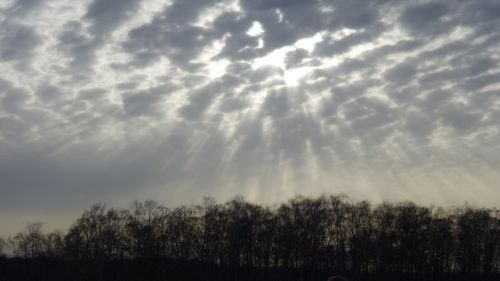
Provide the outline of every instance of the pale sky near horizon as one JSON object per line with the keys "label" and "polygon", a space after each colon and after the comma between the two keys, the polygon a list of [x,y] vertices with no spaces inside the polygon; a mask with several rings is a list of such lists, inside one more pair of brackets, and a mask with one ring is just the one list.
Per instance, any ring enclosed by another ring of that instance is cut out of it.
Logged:
{"label": "pale sky near horizon", "polygon": [[0,2],[0,235],[15,233],[28,221],[44,221],[48,229],[65,227],[93,202],[103,202],[110,206],[126,206],[135,199],[154,199],[168,206],[199,202],[203,196],[211,196],[222,202],[239,194],[253,202],[268,204],[284,201],[297,194],[308,196],[343,193],[353,198],[380,201],[411,200],[420,204],[459,205],[467,201],[481,206],[500,207],[500,0],[452,0],[418,1],[378,0],[139,0],[5,0]]}

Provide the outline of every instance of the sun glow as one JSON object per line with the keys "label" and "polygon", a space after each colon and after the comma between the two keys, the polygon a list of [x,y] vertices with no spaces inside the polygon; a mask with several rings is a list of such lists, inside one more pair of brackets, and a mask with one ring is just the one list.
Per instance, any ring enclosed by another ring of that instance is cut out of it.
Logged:
{"label": "sun glow", "polygon": [[[275,50],[271,52],[265,56],[255,59],[253,64],[253,68],[256,69],[265,66],[273,66],[281,68],[283,71],[283,79],[287,86],[296,86],[300,84],[300,79],[304,77],[311,69],[311,67],[297,65],[299,66],[287,67],[286,62],[286,57],[288,53],[301,49],[307,51],[308,54],[313,51],[314,47],[321,39],[322,34],[319,32],[311,37],[301,39],[292,45],[285,46],[281,48]],[[255,24],[250,30],[257,30],[258,26],[257,28]]]}

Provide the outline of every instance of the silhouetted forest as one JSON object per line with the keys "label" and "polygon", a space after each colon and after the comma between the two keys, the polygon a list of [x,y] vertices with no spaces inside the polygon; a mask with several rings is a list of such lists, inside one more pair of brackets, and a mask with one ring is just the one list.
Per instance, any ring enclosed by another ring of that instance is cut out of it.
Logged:
{"label": "silhouetted forest", "polygon": [[103,204],[94,204],[76,220],[66,233],[57,231],[46,234],[42,232],[40,223],[33,223],[14,236],[0,241],[0,280],[240,280],[326,280],[329,275],[338,274],[353,280],[500,280],[500,210],[475,207],[467,205],[455,208],[423,207],[410,202],[384,203],[374,206],[366,201],[353,201],[343,195],[317,198],[296,197],[285,203],[271,207],[252,204],[239,197],[224,204],[207,197],[199,205],[167,208],[153,201],[134,202],[129,209],[106,208]]}

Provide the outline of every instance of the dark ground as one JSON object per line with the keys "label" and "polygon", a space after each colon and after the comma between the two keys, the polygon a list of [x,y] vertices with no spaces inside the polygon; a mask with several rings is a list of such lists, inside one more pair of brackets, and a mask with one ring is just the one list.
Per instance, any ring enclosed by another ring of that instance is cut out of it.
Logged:
{"label": "dark ground", "polygon": [[500,274],[443,273],[439,274],[428,274],[424,273],[416,274],[386,273],[367,274],[341,273],[325,271],[313,271],[302,269],[274,269],[218,267],[196,262],[179,262],[171,260],[123,260],[96,262],[81,262],[42,258],[38,259],[0,259],[0,281],[85,281],[143,281],[165,281],[170,280],[189,281],[212,280],[222,281],[226,280],[239,281],[264,281],[271,280],[302,281],[325,280],[332,275],[343,275],[351,281],[363,281],[367,280],[380,281],[429,281],[433,280],[460,281],[480,280],[489,281],[500,281]]}

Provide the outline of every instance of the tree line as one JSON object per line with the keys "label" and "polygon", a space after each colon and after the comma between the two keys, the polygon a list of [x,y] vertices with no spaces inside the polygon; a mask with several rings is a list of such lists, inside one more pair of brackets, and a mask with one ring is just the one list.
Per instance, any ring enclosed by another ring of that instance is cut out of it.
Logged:
{"label": "tree line", "polygon": [[[142,261],[161,261],[181,267],[186,265],[193,270],[201,268],[218,276],[217,270],[221,271],[227,280],[310,280],[312,276],[322,277],[332,273],[340,273],[362,281],[367,276],[433,276],[455,278],[459,276],[500,276],[500,211],[495,208],[483,208],[467,205],[455,208],[427,207],[417,205],[411,202],[383,203],[374,206],[367,201],[354,201],[344,196],[323,196],[316,199],[298,196],[276,206],[263,206],[245,201],[241,196],[220,204],[211,198],[205,198],[198,205],[167,208],[154,201],[134,202],[129,209],[108,208],[102,204],[94,204],[79,217],[66,232],[43,233],[41,223],[29,223],[24,230],[7,239],[0,239],[0,252],[4,265],[31,260],[54,260],[64,264],[132,264]],[[203,275],[204,280],[213,280],[207,275]],[[0,281],[2,276],[0,265]]]}

